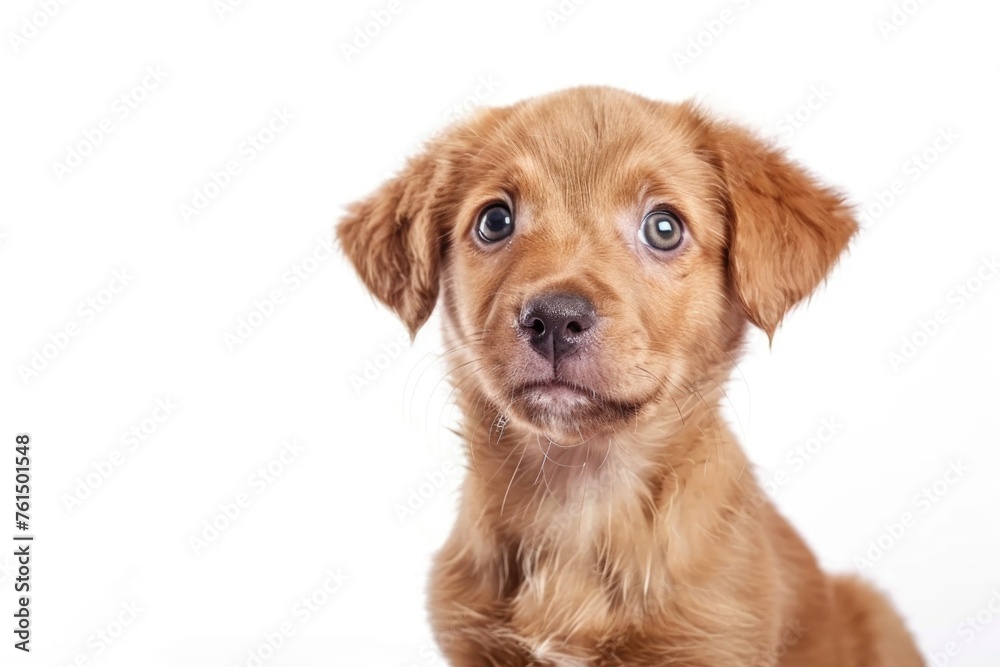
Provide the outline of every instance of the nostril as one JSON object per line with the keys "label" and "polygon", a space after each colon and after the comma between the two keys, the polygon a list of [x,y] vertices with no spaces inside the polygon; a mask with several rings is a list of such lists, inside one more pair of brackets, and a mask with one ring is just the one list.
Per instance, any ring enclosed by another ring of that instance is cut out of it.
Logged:
{"label": "nostril", "polygon": [[597,317],[593,304],[586,298],[577,294],[549,293],[536,296],[523,304],[519,319],[520,332],[536,351],[551,362],[570,353],[583,342],[585,336],[597,323]]}

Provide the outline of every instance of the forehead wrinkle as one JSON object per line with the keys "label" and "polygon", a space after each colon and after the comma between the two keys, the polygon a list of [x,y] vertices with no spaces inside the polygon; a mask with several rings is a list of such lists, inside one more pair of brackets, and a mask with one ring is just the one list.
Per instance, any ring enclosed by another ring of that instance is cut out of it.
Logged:
{"label": "forehead wrinkle", "polygon": [[568,207],[591,206],[605,204],[611,177],[620,170],[620,164],[628,152],[618,145],[601,147],[584,134],[576,133],[563,139],[550,135],[542,135],[549,141],[535,142],[522,154],[519,177],[525,179],[539,195],[543,193],[560,198],[562,204]]}
{"label": "forehead wrinkle", "polygon": [[[647,162],[637,162],[621,173],[618,180],[622,186],[636,191],[635,196],[644,193],[665,191],[685,200],[701,200],[716,194],[708,184],[710,175],[703,165],[696,162],[678,160],[673,164],[664,165],[658,164],[654,165]],[[667,201],[662,203],[678,205],[683,208],[684,201]]]}

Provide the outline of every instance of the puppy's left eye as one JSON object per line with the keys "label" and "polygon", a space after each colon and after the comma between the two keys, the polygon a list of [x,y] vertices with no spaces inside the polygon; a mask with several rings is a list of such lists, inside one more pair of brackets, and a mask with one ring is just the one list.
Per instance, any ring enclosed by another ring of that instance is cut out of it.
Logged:
{"label": "puppy's left eye", "polygon": [[493,243],[502,240],[512,234],[514,229],[513,214],[505,204],[493,204],[486,208],[480,215],[477,228],[477,234],[482,242]]}
{"label": "puppy's left eye", "polygon": [[640,240],[649,247],[662,251],[667,251],[675,249],[680,245],[684,235],[683,226],[679,218],[673,213],[666,211],[653,211],[645,216],[638,233]]}

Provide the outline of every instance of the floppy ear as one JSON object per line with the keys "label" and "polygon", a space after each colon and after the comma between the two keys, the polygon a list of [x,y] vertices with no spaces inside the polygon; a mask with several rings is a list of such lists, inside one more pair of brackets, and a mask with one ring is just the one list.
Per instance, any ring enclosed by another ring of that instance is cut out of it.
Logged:
{"label": "floppy ear", "polygon": [[434,212],[435,196],[442,186],[444,168],[434,160],[434,149],[430,148],[425,154],[410,159],[403,171],[367,198],[348,206],[347,213],[336,230],[339,242],[362,280],[377,299],[396,312],[406,325],[412,338],[433,312],[439,291],[439,269],[443,247],[443,230]]}
{"label": "floppy ear", "polygon": [[730,223],[729,267],[736,291],[749,319],[771,337],[786,313],[797,303],[812,292],[829,271],[857,229],[851,210],[838,193],[818,183],[807,173],[777,150],[738,127],[721,125],[715,128],[715,150],[722,170]]}

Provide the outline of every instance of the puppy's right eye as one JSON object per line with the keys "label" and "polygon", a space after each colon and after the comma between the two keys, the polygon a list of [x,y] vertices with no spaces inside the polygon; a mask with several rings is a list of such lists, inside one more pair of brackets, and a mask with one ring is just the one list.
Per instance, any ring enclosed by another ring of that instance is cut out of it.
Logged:
{"label": "puppy's right eye", "polygon": [[657,210],[646,215],[639,229],[639,237],[642,242],[653,249],[661,251],[669,251],[678,248],[683,240],[683,226],[679,218],[673,212]]}
{"label": "puppy's right eye", "polygon": [[494,243],[508,237],[513,233],[514,227],[513,215],[508,207],[503,204],[493,204],[486,208],[480,215],[477,228],[477,235],[484,243]]}

